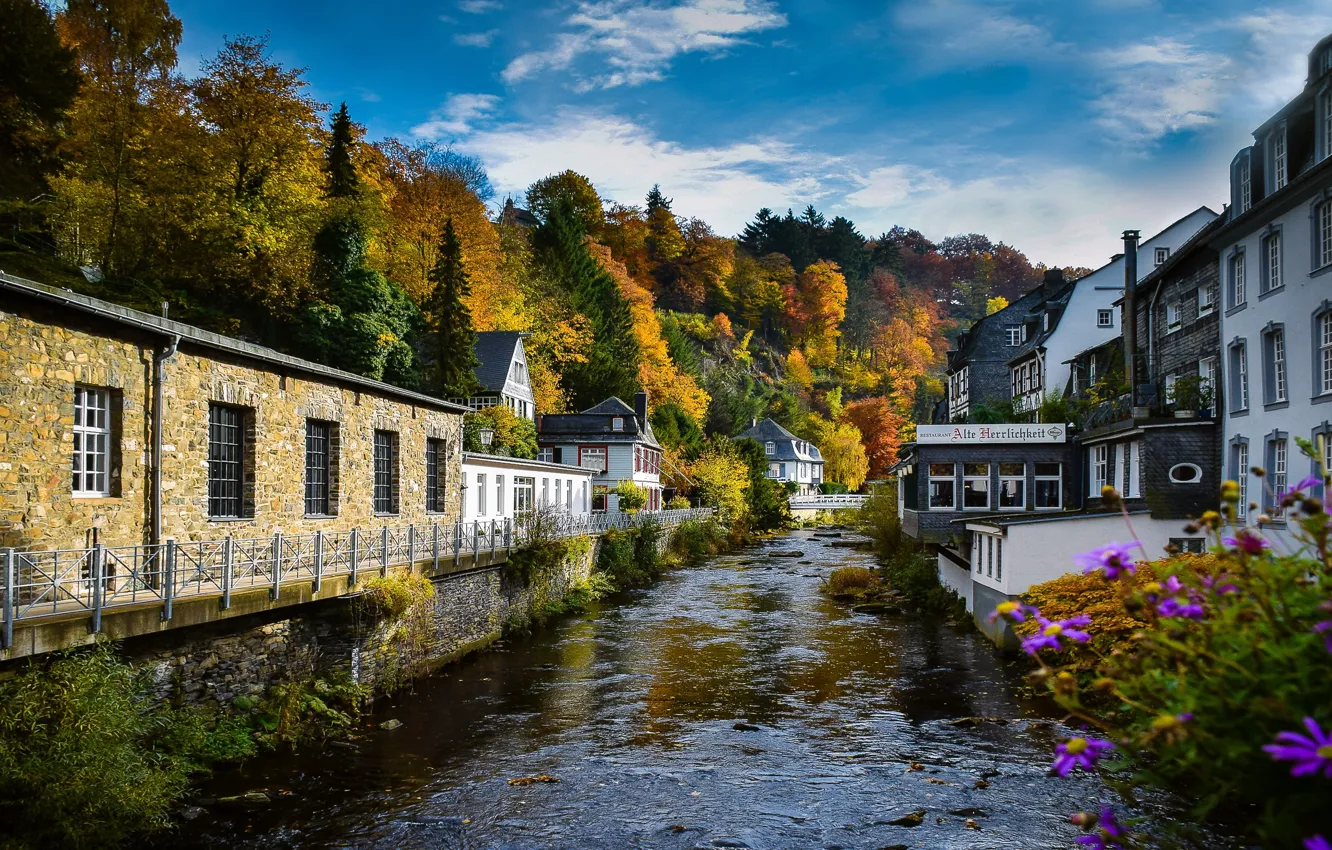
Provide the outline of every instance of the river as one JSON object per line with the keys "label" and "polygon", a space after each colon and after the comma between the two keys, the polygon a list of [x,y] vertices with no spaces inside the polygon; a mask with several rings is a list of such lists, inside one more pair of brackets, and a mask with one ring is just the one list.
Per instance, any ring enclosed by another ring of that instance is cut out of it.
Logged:
{"label": "river", "polygon": [[[217,796],[267,789],[276,802],[254,809],[213,806],[170,838],[168,844],[246,848],[465,848],[469,850],[557,848],[909,848],[940,850],[1071,847],[1077,832],[1066,817],[1112,796],[1096,778],[1080,774],[1063,781],[1045,775],[1060,731],[1047,720],[1049,708],[1021,698],[1022,659],[1002,659],[983,638],[924,617],[856,615],[819,594],[820,579],[837,566],[872,563],[872,556],[818,532],[799,531],[694,568],[673,571],[653,586],[446,668],[405,693],[379,702],[356,747],[263,758],[211,778],[203,793]],[[543,774],[560,781],[513,785],[508,780]],[[924,811],[914,828],[889,822]],[[803,551],[800,559],[769,557],[771,551]],[[949,722],[972,717],[998,718],[978,725]],[[377,727],[391,718],[403,724],[390,732]]]}

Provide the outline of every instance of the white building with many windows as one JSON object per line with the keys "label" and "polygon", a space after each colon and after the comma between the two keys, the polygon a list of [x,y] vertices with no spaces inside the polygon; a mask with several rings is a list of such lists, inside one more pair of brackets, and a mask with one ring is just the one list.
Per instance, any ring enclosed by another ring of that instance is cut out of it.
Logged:
{"label": "white building with many windows", "polygon": [[593,494],[592,484],[597,472],[579,466],[476,453],[464,453],[462,459],[463,494],[462,501],[462,518],[464,522],[510,520],[534,510],[546,509],[576,518],[586,517],[591,511]]}
{"label": "white building with many windows", "polygon": [[[1306,88],[1254,132],[1254,144],[1239,151],[1231,165],[1231,203],[1226,224],[1209,243],[1220,252],[1223,311],[1221,325],[1226,476],[1239,481],[1249,521],[1261,510],[1280,522],[1279,493],[1315,470],[1315,463],[1301,454],[1294,438],[1323,439],[1324,462],[1332,461],[1332,125],[1332,36],[1327,36],[1309,53]],[[1249,472],[1255,466],[1267,469],[1266,480]]]}
{"label": "white building with many windows", "polygon": [[534,398],[521,333],[505,331],[477,332],[474,352],[478,362],[473,371],[479,388],[474,396],[452,399],[456,403],[465,405],[475,411],[502,405],[506,406],[518,416],[534,421],[536,415]]}
{"label": "white building with many windows", "polygon": [[808,441],[801,439],[770,418],[766,418],[761,421],[752,420],[750,429],[740,434],[738,438],[750,438],[762,445],[768,464],[767,477],[785,484],[794,484],[797,495],[817,494],[823,479],[824,460],[818,447]]}
{"label": "white building with many windows", "polygon": [[629,482],[642,489],[646,497],[645,511],[654,512],[665,508],[661,478],[663,451],[652,430],[648,414],[648,396],[644,391],[635,395],[633,408],[615,396],[577,414],[545,414],[538,418],[538,440],[542,459],[557,464],[571,464],[595,473],[590,508],[593,512],[618,512],[619,499],[615,492],[622,482]]}

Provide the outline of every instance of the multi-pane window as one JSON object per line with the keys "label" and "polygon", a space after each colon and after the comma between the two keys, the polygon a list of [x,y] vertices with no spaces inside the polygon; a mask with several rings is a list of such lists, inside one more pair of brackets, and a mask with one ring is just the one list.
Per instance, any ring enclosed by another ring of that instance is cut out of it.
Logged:
{"label": "multi-pane window", "polygon": [[1247,371],[1247,347],[1245,343],[1239,342],[1231,347],[1231,367],[1232,383],[1231,392],[1234,403],[1233,409],[1237,411],[1247,410],[1249,406]]}
{"label": "multi-pane window", "polygon": [[535,490],[535,480],[531,477],[515,477],[513,483],[513,506],[515,514],[519,515],[529,512],[533,509]]}
{"label": "multi-pane window", "polygon": [[1320,94],[1319,99],[1322,111],[1323,136],[1320,160],[1332,154],[1332,89],[1327,89]]}
{"label": "multi-pane window", "polygon": [[398,436],[395,432],[376,430],[373,435],[374,469],[373,492],[373,511],[378,514],[394,514],[398,512],[397,440]]}
{"label": "multi-pane window", "polygon": [[1178,302],[1166,304],[1166,324],[1168,332],[1178,330],[1182,325],[1182,304]]}
{"label": "multi-pane window", "polygon": [[986,535],[987,547],[987,577],[993,577],[994,555],[994,536],[990,535]]}
{"label": "multi-pane window", "polygon": [[1238,213],[1243,213],[1251,207],[1252,195],[1251,165],[1249,156],[1245,155],[1240,158],[1238,166]]}
{"label": "multi-pane window", "polygon": [[1280,127],[1274,136],[1272,145],[1274,176],[1274,191],[1282,188],[1288,183],[1287,152],[1287,144],[1285,127]]}
{"label": "multi-pane window", "polygon": [[592,505],[591,511],[605,513],[608,509],[609,489],[608,485],[593,485]]}
{"label": "multi-pane window", "polygon": [[1110,309],[1098,309],[1097,314],[1097,327],[1104,328],[1113,327],[1113,311]]}
{"label": "multi-pane window", "polygon": [[445,469],[447,455],[444,441],[439,439],[428,439],[426,443],[426,510],[432,513],[445,513],[447,497]]}
{"label": "multi-pane window", "polygon": [[1286,386],[1286,354],[1284,340],[1284,331],[1280,328],[1274,328],[1267,336],[1267,354],[1269,358],[1271,383],[1268,402],[1273,403],[1286,401],[1287,397]]}
{"label": "multi-pane window", "polygon": [[1088,495],[1092,497],[1100,497],[1103,488],[1109,484],[1108,446],[1101,444],[1089,449],[1092,473],[1089,480],[1090,491]]}
{"label": "multi-pane window", "polygon": [[1013,347],[1021,345],[1022,339],[1022,328],[1018,325],[1010,325],[1005,328],[1008,346]]}
{"label": "multi-pane window", "polygon": [[1281,236],[1280,232],[1274,232],[1264,240],[1264,257],[1262,287],[1264,293],[1274,290],[1282,285],[1282,247]]}
{"label": "multi-pane window", "polygon": [[1287,458],[1288,446],[1286,439],[1276,439],[1271,442],[1271,470],[1270,475],[1271,497],[1272,503],[1269,509],[1272,516],[1277,517],[1282,515],[1283,509],[1280,503],[1287,487],[1288,456]]}
{"label": "multi-pane window", "polygon": [[1318,320],[1319,333],[1317,338],[1320,377],[1319,386],[1319,394],[1325,394],[1332,393],[1332,311],[1322,313]]}
{"label": "multi-pane window", "polygon": [[77,386],[74,390],[73,463],[72,492],[75,496],[101,497],[110,496],[110,480],[109,467],[111,445],[110,396],[109,390]]}
{"label": "multi-pane window", "polygon": [[989,509],[989,463],[964,463],[963,482],[963,509]]}
{"label": "multi-pane window", "polygon": [[928,492],[929,498],[929,508],[934,509],[953,509],[955,505],[955,465],[951,463],[930,463],[929,468]]}
{"label": "multi-pane window", "polygon": [[1245,277],[1245,257],[1244,252],[1239,252],[1230,258],[1229,264],[1231,291],[1231,306],[1237,306],[1247,301]]}
{"label": "multi-pane window", "polygon": [[547,447],[541,447],[538,451],[537,460],[544,462],[554,462],[555,458],[554,447],[545,446]]}
{"label": "multi-pane window", "polygon": [[603,446],[580,446],[579,451],[579,466],[586,469],[591,469],[601,472],[607,471],[607,448]]}
{"label": "multi-pane window", "polygon": [[1216,285],[1214,284],[1207,284],[1198,288],[1197,295],[1198,313],[1200,317],[1209,313],[1214,309],[1216,300]]}
{"label": "multi-pane window", "polygon": [[1035,488],[1034,497],[1034,507],[1038,509],[1059,509],[1062,505],[1062,464],[1058,462],[1035,462],[1034,467]]}
{"label": "multi-pane window", "polygon": [[209,406],[209,471],[208,482],[209,516],[221,518],[234,518],[243,516],[244,502],[244,485],[245,429],[244,414],[242,409],[214,404]]}
{"label": "multi-pane window", "polygon": [[770,456],[775,454],[776,450],[776,446],[775,442],[769,441],[765,443],[765,454]]}
{"label": "multi-pane window", "polygon": [[1318,205],[1316,212],[1316,254],[1320,268],[1325,266],[1332,265],[1332,201],[1326,201]]}
{"label": "multi-pane window", "polygon": [[326,516],[330,514],[330,477],[331,437],[330,423],[323,421],[307,420],[305,478],[305,514],[313,516]]}
{"label": "multi-pane window", "polygon": [[1236,443],[1233,450],[1234,466],[1233,476],[1238,485],[1238,498],[1237,510],[1239,517],[1247,517],[1249,500],[1248,495],[1249,467],[1248,443]]}
{"label": "multi-pane window", "polygon": [[1003,576],[1003,538],[997,538],[995,542],[995,576],[996,580],[1002,580]]}
{"label": "multi-pane window", "polygon": [[476,476],[476,511],[478,516],[485,516],[487,512],[487,475],[479,472]]}
{"label": "multi-pane window", "polygon": [[1154,251],[1154,264],[1158,266],[1163,264],[1168,260],[1170,252],[1170,247],[1157,247]]}
{"label": "multi-pane window", "polygon": [[998,508],[1008,510],[1021,509],[1025,508],[1025,464],[1021,462],[1001,462],[998,469],[999,475]]}

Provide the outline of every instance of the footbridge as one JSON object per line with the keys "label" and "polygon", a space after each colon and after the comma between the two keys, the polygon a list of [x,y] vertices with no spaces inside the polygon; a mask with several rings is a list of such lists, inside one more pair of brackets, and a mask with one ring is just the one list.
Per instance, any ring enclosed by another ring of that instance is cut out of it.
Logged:
{"label": "footbridge", "polygon": [[789,498],[789,506],[793,516],[800,518],[813,518],[818,512],[850,510],[858,509],[865,504],[870,496],[861,494],[821,495],[794,495]]}

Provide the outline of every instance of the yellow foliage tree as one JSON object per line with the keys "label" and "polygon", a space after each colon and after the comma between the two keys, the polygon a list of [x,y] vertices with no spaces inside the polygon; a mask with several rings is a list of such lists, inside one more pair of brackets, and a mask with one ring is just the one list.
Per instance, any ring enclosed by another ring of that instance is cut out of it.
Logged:
{"label": "yellow foliage tree", "polygon": [[814,377],[806,359],[799,349],[793,349],[786,358],[785,373],[787,380],[807,392],[812,389]]}
{"label": "yellow foliage tree", "polygon": [[820,420],[818,427],[819,436],[814,440],[819,447],[825,461],[824,480],[843,483],[853,492],[859,490],[868,475],[869,463],[859,429],[851,423],[829,423],[825,420]]}
{"label": "yellow foliage tree", "polygon": [[986,316],[991,315],[1000,311],[1009,306],[1008,300],[1001,296],[998,296],[987,299],[986,307]]}
{"label": "yellow foliage tree", "polygon": [[705,506],[716,508],[723,524],[728,525],[744,518],[747,512],[746,492],[749,486],[749,472],[747,464],[734,451],[724,447],[713,445],[704,451],[687,469],[701,502]]}
{"label": "yellow foliage tree", "polygon": [[836,360],[838,339],[841,335],[840,326],[845,316],[848,293],[845,279],[836,263],[821,260],[808,266],[798,277],[794,298],[788,298],[788,310],[792,328],[811,366],[820,367],[831,367]]}

